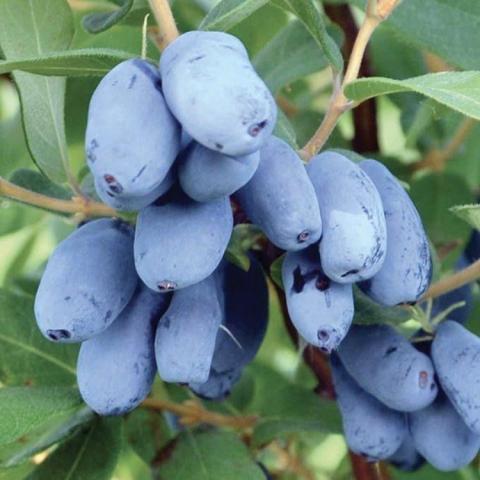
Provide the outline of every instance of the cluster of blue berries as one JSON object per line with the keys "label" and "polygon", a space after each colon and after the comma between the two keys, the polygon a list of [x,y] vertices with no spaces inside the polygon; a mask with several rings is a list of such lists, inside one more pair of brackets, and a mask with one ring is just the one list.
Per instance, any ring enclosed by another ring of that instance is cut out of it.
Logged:
{"label": "cluster of blue berries", "polygon": [[441,325],[432,345],[432,359],[389,326],[351,326],[354,314],[353,284],[376,302],[386,306],[416,302],[428,288],[432,269],[429,245],[421,220],[405,189],[385,167],[373,159],[355,163],[339,152],[328,151],[314,157],[306,167],[295,150],[273,134],[277,113],[274,99],[251,65],[245,47],[236,37],[220,32],[187,32],[169,45],[161,56],[160,70],[145,60],[134,59],[121,63],[102,79],[90,102],[85,152],[99,198],[119,211],[139,212],[135,228],[118,219],[103,219],[87,222],[61,243],[50,258],[35,298],[36,321],[44,336],[55,342],[81,342],[77,373],[81,395],[96,413],[115,416],[132,410],[148,395],[157,372],[164,381],[184,384],[204,399],[223,399],[260,348],[268,323],[268,290],[263,269],[252,254],[247,272],[223,259],[233,230],[231,197],[277,248],[287,251],[281,270],[290,318],[303,339],[331,355],[333,374],[348,443],[352,450],[375,460],[408,455],[409,466],[420,454],[440,469],[457,468],[471,459],[480,446],[479,396],[480,377],[466,367],[477,362],[480,341],[457,323],[448,321]]}

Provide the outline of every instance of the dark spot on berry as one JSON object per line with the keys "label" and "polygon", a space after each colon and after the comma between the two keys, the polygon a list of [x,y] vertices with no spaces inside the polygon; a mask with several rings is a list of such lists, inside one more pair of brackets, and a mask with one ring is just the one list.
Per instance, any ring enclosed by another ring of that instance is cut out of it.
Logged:
{"label": "dark spot on berry", "polygon": [[309,236],[310,236],[310,232],[308,230],[304,230],[306,231],[302,231],[297,237],[297,240],[299,243],[303,243],[308,240]]}
{"label": "dark spot on berry", "polygon": [[395,352],[397,349],[397,347],[391,347],[387,349],[384,356],[386,356],[390,355],[390,354]]}
{"label": "dark spot on berry", "polygon": [[267,120],[264,120],[260,122],[259,123],[251,125],[248,130],[248,134],[253,137],[256,137],[266,126],[268,122]]}
{"label": "dark spot on berry", "polygon": [[174,290],[177,286],[176,282],[166,280],[157,284],[157,288],[162,292]]}
{"label": "dark spot on berry", "polygon": [[116,194],[119,194],[123,192],[123,188],[121,184],[118,182],[114,176],[109,174],[105,174],[104,177],[105,182],[108,186],[107,188],[112,192]]}
{"label": "dark spot on berry", "polygon": [[64,339],[68,339],[71,337],[71,333],[67,330],[63,329],[60,329],[56,330],[47,330],[47,335],[50,339],[54,341],[58,341]]}
{"label": "dark spot on berry", "polygon": [[330,335],[328,331],[323,329],[322,329],[318,331],[317,336],[319,340],[323,342],[327,342],[330,338]]}
{"label": "dark spot on berry", "polygon": [[67,301],[71,300],[71,296],[68,296],[64,297],[64,300]]}
{"label": "dark spot on berry", "polygon": [[300,266],[297,266],[293,273],[293,286],[292,288],[295,293],[301,293],[306,283],[303,275],[302,275]]}
{"label": "dark spot on berry", "polygon": [[316,288],[320,290],[320,291],[324,291],[328,289],[330,286],[330,280],[326,275],[321,272],[321,273],[318,274],[318,277],[315,283]]}
{"label": "dark spot on berry", "polygon": [[429,377],[427,372],[425,371],[421,371],[419,374],[419,387],[422,389],[426,388],[429,381]]}
{"label": "dark spot on berry", "polygon": [[215,147],[219,150],[223,150],[224,146],[224,145],[219,143],[215,143]]}
{"label": "dark spot on berry", "polygon": [[359,270],[357,269],[353,269],[349,271],[348,271],[341,275],[342,278],[344,278],[350,275],[358,274],[359,272]]}
{"label": "dark spot on berry", "polygon": [[204,55],[200,55],[198,56],[188,60],[189,63],[193,63],[202,59],[206,56]]}
{"label": "dark spot on berry", "polygon": [[130,81],[128,88],[128,89],[132,89],[137,79],[137,75],[134,74],[131,78]]}

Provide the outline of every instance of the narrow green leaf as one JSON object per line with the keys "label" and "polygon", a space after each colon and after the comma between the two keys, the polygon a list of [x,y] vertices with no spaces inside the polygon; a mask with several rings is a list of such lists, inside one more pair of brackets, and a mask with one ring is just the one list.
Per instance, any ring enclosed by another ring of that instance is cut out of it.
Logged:
{"label": "narrow green leaf", "polygon": [[355,287],[354,292],[355,311],[354,322],[360,324],[379,324],[388,323],[394,325],[399,325],[411,319],[411,315],[407,309],[400,307],[384,307],[373,301],[359,289]]}
{"label": "narrow green leaf", "polygon": [[335,71],[339,72],[343,70],[343,58],[340,49],[328,32],[326,26],[325,19],[319,9],[316,0],[305,0],[301,1],[295,0],[274,0],[274,4],[288,11],[296,16],[305,26],[310,33],[320,46],[329,62]]}
{"label": "narrow green leaf", "polygon": [[269,42],[264,47],[255,58],[253,63],[257,71],[272,91],[276,92],[282,87],[292,82],[324,68],[328,66],[328,61],[322,50],[300,21],[294,21],[281,31]]}
{"label": "narrow green leaf", "polygon": [[43,428],[38,432],[32,432],[34,434],[24,435],[13,444],[7,445],[8,449],[0,451],[0,459],[1,465],[10,468],[20,464],[26,461],[36,454],[45,450],[51,446],[70,437],[78,432],[83,426],[94,418],[94,413],[86,406],[79,409],[72,414],[69,411],[65,420],[64,415],[53,417],[53,423],[50,418],[48,428]]}
{"label": "narrow green leaf", "polygon": [[299,147],[297,143],[296,134],[294,129],[288,118],[286,116],[281,110],[278,110],[278,114],[277,123],[274,132],[274,134],[282,139],[295,149],[298,149]]}
{"label": "narrow green leaf", "polygon": [[349,84],[345,90],[347,97],[355,101],[363,101],[381,95],[406,92],[417,92],[467,116],[480,120],[480,72],[470,72],[447,72],[432,74],[428,74],[404,80],[397,80],[379,77],[374,77],[357,80]]}
{"label": "narrow green leaf", "polygon": [[36,171],[27,169],[19,169],[13,173],[10,179],[11,182],[19,186],[44,195],[51,197],[65,200],[69,200],[72,196],[72,193],[67,189],[54,183],[42,174]]}
{"label": "narrow green leaf", "polygon": [[265,475],[250,455],[244,443],[233,433],[217,431],[203,432],[194,432],[186,431],[180,435],[173,451],[169,458],[161,464],[158,470],[159,478],[182,480],[246,480],[265,480]]}
{"label": "narrow green leaf", "polygon": [[76,389],[68,387],[11,387],[0,389],[0,409],[2,421],[0,425],[0,445],[5,445],[32,431],[56,417],[61,417],[67,414],[73,414],[82,404],[81,397]]}
{"label": "narrow green leaf", "polygon": [[82,23],[84,28],[90,33],[99,33],[108,29],[126,17],[132,8],[135,0],[122,0],[119,7],[106,12],[97,13],[93,13],[85,16]]}
{"label": "narrow green leaf", "polygon": [[75,364],[78,347],[74,345],[62,345],[54,344],[45,339],[39,332],[34,319],[33,310],[33,300],[29,297],[0,290],[0,382],[6,386],[29,385],[75,385]]}
{"label": "narrow green leaf", "polygon": [[462,205],[451,207],[450,211],[469,224],[477,230],[480,230],[480,204],[471,204],[467,205]]}
{"label": "narrow green leaf", "polygon": [[12,59],[5,61],[0,61],[0,75],[6,73],[17,70],[48,76],[103,76],[119,63],[133,57],[130,53],[119,50],[98,48],[72,50],[60,52],[51,52],[41,56],[29,58]]}
{"label": "narrow green leaf", "polygon": [[[23,72],[15,72],[14,77],[19,90],[22,106],[23,121],[29,149],[36,163],[54,181],[61,182],[65,180],[65,167],[69,162],[65,135],[64,116],[64,102],[66,83],[64,78],[51,77],[47,78]],[[52,51],[59,52],[68,48],[73,37],[74,29],[71,11],[66,0],[1,0],[0,5],[0,45],[6,59],[30,58],[45,55]]]}
{"label": "narrow green leaf", "polygon": [[198,29],[205,30],[215,30],[226,31],[242,21],[264,5],[268,3],[268,0],[220,0],[209,12],[200,25]]}
{"label": "narrow green leaf", "polygon": [[[399,39],[419,49],[426,50],[435,54],[447,61],[450,65],[459,67],[466,70],[480,69],[480,62],[476,47],[480,42],[480,31],[478,27],[480,20],[480,3],[469,0],[404,0],[395,10],[385,23],[385,27]],[[348,4],[354,4],[364,11],[366,0],[348,0]],[[344,0],[328,0],[328,3],[345,3]],[[391,59],[397,59],[394,54]]]}
{"label": "narrow green leaf", "polygon": [[57,479],[80,480],[110,480],[118,460],[122,445],[122,420],[118,418],[103,418],[97,417],[93,423],[74,437],[63,444],[48,457],[30,476],[28,480],[48,480]]}
{"label": "narrow green leaf", "polygon": [[270,269],[270,275],[271,279],[275,282],[276,285],[283,289],[282,268],[283,262],[285,258],[285,254],[284,254],[279,257],[271,264]]}

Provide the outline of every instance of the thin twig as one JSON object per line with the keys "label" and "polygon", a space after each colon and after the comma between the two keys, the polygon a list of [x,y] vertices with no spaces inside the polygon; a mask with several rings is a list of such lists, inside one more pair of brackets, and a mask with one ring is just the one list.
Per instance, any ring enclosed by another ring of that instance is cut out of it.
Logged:
{"label": "thin twig", "polygon": [[339,119],[343,113],[353,108],[354,103],[348,100],[344,94],[344,90],[347,85],[358,78],[361,65],[368,43],[373,33],[378,26],[391,12],[399,2],[396,0],[369,0],[367,5],[366,14],[362,24],[358,32],[343,80],[341,82],[338,77],[334,77],[334,89],[327,112],[320,126],[312,137],[301,150],[300,154],[306,161],[312,157],[321,149],[328,139],[335,127]]}
{"label": "thin twig", "polygon": [[433,284],[424,295],[421,299],[421,301],[429,299],[433,299],[472,282],[480,278],[480,260],[478,260],[466,268]]}
{"label": "thin twig", "polygon": [[101,203],[96,202],[83,197],[73,197],[72,200],[63,200],[54,198],[34,192],[14,184],[0,177],[0,196],[6,197],[15,200],[34,206],[62,213],[81,214],[87,217],[117,216],[117,212],[113,209]]}
{"label": "thin twig", "polygon": [[160,29],[161,35],[160,44],[161,42],[162,49],[177,38],[179,34],[171,8],[168,0],[149,0],[150,7],[155,17],[157,23]]}
{"label": "thin twig", "polygon": [[247,430],[253,427],[257,422],[258,418],[255,416],[233,416],[225,415],[205,409],[197,400],[188,400],[180,404],[165,400],[148,398],[142,403],[143,407],[154,410],[171,412],[179,416],[179,422],[183,425],[188,426],[192,426],[204,423],[221,427],[228,427],[241,430]]}

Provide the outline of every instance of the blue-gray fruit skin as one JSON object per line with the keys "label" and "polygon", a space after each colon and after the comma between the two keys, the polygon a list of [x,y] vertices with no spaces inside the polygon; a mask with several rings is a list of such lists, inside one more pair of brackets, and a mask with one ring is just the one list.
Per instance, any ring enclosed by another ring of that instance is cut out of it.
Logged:
{"label": "blue-gray fruit skin", "polygon": [[474,459],[480,447],[480,436],[469,429],[446,397],[441,393],[434,403],[422,410],[408,414],[409,427],[415,447],[430,464],[440,471],[454,471],[466,466]]}
{"label": "blue-gray fruit skin", "polygon": [[35,314],[38,326],[45,337],[53,341],[66,343],[81,342],[99,334],[111,324],[127,304],[134,293],[138,281],[133,260],[133,229],[121,221],[109,219],[100,219],[88,223],[81,227],[59,244],[50,258],[40,283],[35,300]]}
{"label": "blue-gray fruit skin", "polygon": [[388,325],[354,325],[339,347],[338,353],[345,368],[361,387],[390,408],[401,411],[410,412],[424,408],[433,402],[437,394],[438,390],[434,377],[434,368],[429,357],[416,349],[401,335]]}
{"label": "blue-gray fruit skin", "polygon": [[102,189],[108,192],[110,198],[120,198],[143,197],[150,194],[163,182],[179,151],[181,130],[178,123],[170,112],[162,94],[160,76],[158,70],[146,61],[139,59],[132,59],[119,64],[103,78],[93,95],[90,103],[86,135],[86,152],[88,165]]}
{"label": "blue-gray fruit skin", "polygon": [[115,209],[121,211],[138,211],[150,205],[167,192],[172,186],[175,180],[175,176],[171,169],[167,174],[163,181],[153,190],[148,194],[141,196],[136,195],[132,196],[125,196],[127,195],[118,196],[112,195],[110,191],[102,184],[104,183],[95,178],[95,189],[100,199],[105,203]]}
{"label": "blue-gray fruit skin", "polygon": [[431,279],[432,271],[432,264],[428,241],[421,219],[413,203],[404,189],[386,167],[374,160],[366,160],[360,163],[360,167],[366,172],[375,185],[381,197],[384,209],[389,241],[385,260],[381,269],[373,278],[361,284],[362,290],[378,303],[389,306],[405,303],[415,303],[427,289]]}
{"label": "blue-gray fruit skin", "polygon": [[432,345],[432,357],[440,384],[450,400],[469,428],[476,433],[480,435],[480,339],[457,322],[447,320],[441,323],[436,332]]}
{"label": "blue-gray fruit skin", "polygon": [[204,383],[193,383],[189,385],[192,391],[201,397],[213,400],[222,400],[228,395],[233,387],[240,378],[243,368],[253,360],[259,349],[265,336],[268,320],[268,291],[264,273],[259,263],[252,256],[250,268],[247,272],[224,260],[217,272],[217,290],[221,295],[220,299],[224,311],[223,328],[218,331],[209,379]]}
{"label": "blue-gray fruit skin", "polygon": [[[472,284],[466,284],[439,297],[434,299],[432,307],[432,316],[439,314],[456,303],[465,302],[465,305],[457,308],[448,314],[448,319],[455,321],[464,325],[466,324],[473,309],[473,301]],[[455,272],[466,268],[470,265],[470,261],[467,258],[463,253],[455,265]]]}
{"label": "blue-gray fruit skin", "polygon": [[275,102],[267,87],[255,71],[249,60],[244,47],[238,39],[226,33],[193,31],[182,35],[165,49],[160,59],[160,67],[164,96],[171,110],[187,132],[198,142],[208,148],[233,156],[247,155],[259,149],[271,134],[276,122],[277,110]]}
{"label": "blue-gray fruit skin", "polygon": [[[214,357],[212,363],[212,368],[219,372],[223,373],[243,367],[253,360],[261,345],[265,335],[268,321],[268,288],[263,270],[258,261],[251,257],[250,270],[246,272],[229,262],[224,261],[219,270],[219,281],[218,288],[223,294],[222,304],[224,309],[224,319],[222,323],[223,328],[218,333],[216,341]],[[232,340],[231,335],[235,338],[236,342]],[[225,329],[229,330],[230,336]],[[240,344],[241,348],[236,343]]]}
{"label": "blue-gray fruit skin", "polygon": [[173,197],[167,204],[160,201],[140,211],[137,222],[134,247],[135,265],[139,276],[149,288],[162,292],[184,288],[199,282],[208,277],[218,266],[227,247],[233,229],[233,219],[229,201],[226,197],[210,202],[203,203],[195,202],[179,192],[174,192]]}
{"label": "blue-gray fruit skin", "polygon": [[410,432],[408,432],[402,444],[394,454],[388,458],[388,461],[398,469],[407,472],[412,472],[417,470],[423,466],[426,460],[419,454],[414,445]]}
{"label": "blue-gray fruit skin", "polygon": [[223,314],[216,287],[214,275],[199,283],[175,292],[169,308],[158,324],[155,341],[155,351],[159,375],[164,381],[184,383],[197,382],[202,383],[208,380],[218,329],[223,318]]}
{"label": "blue-gray fruit skin", "polygon": [[365,457],[370,461],[376,461],[386,459],[397,451],[407,435],[407,428],[404,414],[390,409],[359,387],[342,365],[336,354],[331,356],[332,375],[339,408],[341,413],[346,441],[350,449],[354,452]]}
{"label": "blue-gray fruit skin", "polygon": [[188,149],[182,156],[179,166],[179,178],[180,184],[185,193],[195,200],[201,202],[209,201],[233,194],[250,180],[257,169],[260,159],[259,152],[239,157],[232,157],[209,149],[195,142]]}
{"label": "blue-gray fruit skin", "polygon": [[387,233],[382,203],[380,196],[371,180],[358,166],[344,156],[334,152],[324,152],[311,160],[307,167],[307,171],[316,192],[323,222],[323,236],[319,245],[323,269],[330,278],[339,283],[352,283],[371,278],[380,270],[384,261],[387,248]]}
{"label": "blue-gray fruit skin", "polygon": [[77,365],[77,379],[81,395],[90,408],[101,415],[121,415],[134,409],[149,394],[156,372],[156,367],[154,351],[154,338],[157,322],[168,306],[169,296],[153,292],[139,282],[139,286],[128,305],[110,327],[99,335],[81,344]]}
{"label": "blue-gray fruit skin", "polygon": [[189,386],[190,390],[202,399],[216,401],[223,401],[231,392],[231,391],[240,378],[243,368],[239,368],[223,372],[218,372],[213,369],[211,370],[207,381],[202,383],[190,383]]}
{"label": "blue-gray fruit skin", "polygon": [[337,348],[347,333],[351,325],[354,313],[352,286],[347,284],[339,284],[329,279],[322,270],[317,246],[314,245],[300,252],[288,252],[282,266],[282,276],[289,314],[293,324],[303,338],[309,343],[328,353]]}
{"label": "blue-gray fruit skin", "polygon": [[235,196],[251,221],[260,227],[273,244],[287,251],[300,250],[319,240],[322,233],[322,224],[319,208],[314,189],[299,156],[287,143],[276,137],[272,136],[260,152],[260,164],[252,178]]}

